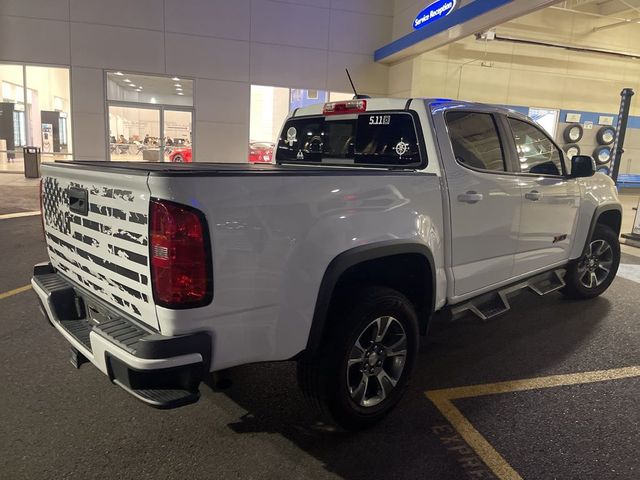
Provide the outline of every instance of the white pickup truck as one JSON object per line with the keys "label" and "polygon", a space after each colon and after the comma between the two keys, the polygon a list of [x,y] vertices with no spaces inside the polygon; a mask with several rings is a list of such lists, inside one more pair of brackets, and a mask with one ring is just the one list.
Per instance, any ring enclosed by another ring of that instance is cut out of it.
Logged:
{"label": "white pickup truck", "polygon": [[442,310],[455,317],[470,311],[485,320],[509,309],[508,294],[526,287],[541,295],[557,290],[573,298],[593,298],[607,289],[616,275],[620,257],[621,208],[612,179],[595,172],[592,158],[577,155],[569,162],[554,141],[529,118],[504,108],[449,100],[360,98],[294,110],[286,121],[276,147],[274,165],[192,163],[58,162],[44,165],[41,191],[44,231],[50,262],[35,266],[32,284],[47,319],[71,345],[74,365],[88,360],[119,386],[147,404],[166,409],[197,401],[199,384],[213,372],[252,362],[297,360],[301,389],[337,424],[346,429],[366,428],[384,416],[400,399],[416,361],[419,336],[426,334],[433,313]]}

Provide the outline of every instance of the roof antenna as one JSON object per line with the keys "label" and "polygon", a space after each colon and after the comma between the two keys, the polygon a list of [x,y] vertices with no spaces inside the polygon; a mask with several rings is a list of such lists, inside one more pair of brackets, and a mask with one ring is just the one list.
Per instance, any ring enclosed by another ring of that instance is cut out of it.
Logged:
{"label": "roof antenna", "polygon": [[366,95],[362,95],[358,94],[355,87],[348,69],[346,67],[345,70],[354,93],[354,99],[364,99],[371,98],[370,96]]}

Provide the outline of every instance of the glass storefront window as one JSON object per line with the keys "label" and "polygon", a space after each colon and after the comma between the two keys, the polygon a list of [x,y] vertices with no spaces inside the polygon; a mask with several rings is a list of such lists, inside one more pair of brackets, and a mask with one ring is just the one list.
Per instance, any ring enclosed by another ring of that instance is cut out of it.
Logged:
{"label": "glass storefront window", "polygon": [[69,69],[65,68],[26,66],[26,73],[28,134],[27,143],[32,146],[40,147],[43,161],[71,159],[70,98],[70,88]]}
{"label": "glass storefront window", "polygon": [[106,72],[107,86],[107,98],[109,113],[109,143],[110,159],[115,161],[190,162],[194,160],[192,149],[193,97],[193,80],[175,77],[153,76],[117,72]]}
{"label": "glass storefront window", "polygon": [[2,98],[0,100],[0,171],[23,171],[23,146],[35,146],[41,148],[43,160],[71,159],[70,90],[69,69],[62,67],[27,66],[18,64],[0,64],[0,81]]}
{"label": "glass storefront window", "polygon": [[107,100],[130,103],[140,103],[184,106],[193,107],[193,80],[176,77],[157,76],[134,74],[118,71],[116,72],[107,72]]}
{"label": "glass storefront window", "polygon": [[23,170],[22,155],[22,148],[26,143],[26,131],[23,65],[14,65],[0,64],[0,80],[2,97],[0,101],[0,171]]}
{"label": "glass storefront window", "polygon": [[353,94],[309,89],[294,89],[256,85],[251,85],[250,112],[250,132],[249,161],[253,163],[273,161],[273,150],[283,124],[291,110],[316,104],[323,104],[330,101],[339,101],[353,98]]}

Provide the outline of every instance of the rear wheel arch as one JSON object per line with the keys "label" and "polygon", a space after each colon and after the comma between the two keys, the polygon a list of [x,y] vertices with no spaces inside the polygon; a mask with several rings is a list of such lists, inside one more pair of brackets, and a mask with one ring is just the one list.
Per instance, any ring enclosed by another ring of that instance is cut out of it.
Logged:
{"label": "rear wheel arch", "polygon": [[406,296],[414,305],[419,317],[420,333],[425,334],[435,307],[435,289],[436,283],[434,258],[428,247],[424,244],[390,241],[361,246],[345,251],[334,258],[325,271],[318,294],[305,354],[309,356],[317,352],[327,330],[331,325],[331,308],[348,295],[349,289],[368,284],[387,287],[396,290]]}

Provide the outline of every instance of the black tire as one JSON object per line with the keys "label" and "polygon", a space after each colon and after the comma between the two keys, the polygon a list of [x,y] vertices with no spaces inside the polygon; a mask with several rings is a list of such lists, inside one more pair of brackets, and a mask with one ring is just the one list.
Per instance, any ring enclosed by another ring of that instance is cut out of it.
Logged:
{"label": "black tire", "polygon": [[173,157],[173,162],[176,163],[183,163],[184,161],[183,156],[179,154],[178,154]]}
{"label": "black tire", "polygon": [[[357,431],[371,426],[381,420],[398,403],[407,387],[407,383],[415,364],[418,348],[418,321],[414,307],[406,297],[397,291],[384,287],[371,286],[357,290],[348,296],[348,300],[331,309],[333,318],[317,354],[312,358],[307,358],[298,362],[298,380],[303,393],[327,423],[349,431]],[[385,333],[391,342],[401,341],[399,324],[406,335],[406,343],[401,344],[395,351],[401,352],[404,344],[405,357],[388,355],[378,349],[380,344],[365,342],[363,351],[356,347],[356,341],[363,341],[363,335],[380,330],[375,321],[383,318],[391,318],[396,321],[387,320],[388,327]],[[385,378],[377,380],[387,370],[399,367],[400,371],[395,373],[397,383],[387,391],[382,385],[392,386]],[[361,369],[381,368],[381,373],[363,373]],[[359,358],[359,352],[363,353],[361,360],[356,359],[354,364],[348,367],[349,358]],[[352,392],[349,382],[359,385]],[[364,389],[360,389],[366,376],[367,380]],[[372,403],[365,406],[359,402]],[[383,365],[377,367],[376,360]],[[375,365],[369,364],[372,359]],[[358,392],[362,393],[361,399]]]}
{"label": "black tire", "polygon": [[615,137],[616,131],[614,127],[608,126],[604,126],[598,130],[596,135],[597,141],[600,145],[611,145],[615,141]]}
{"label": "black tire", "polygon": [[612,152],[611,147],[607,146],[600,146],[595,149],[593,153],[593,157],[595,161],[598,165],[603,165],[608,163],[611,159]]}
{"label": "black tire", "polygon": [[566,153],[568,160],[569,158],[570,161],[573,156],[580,155],[581,151],[579,145],[575,144],[571,143],[573,144],[568,144],[564,146],[564,152]]}
{"label": "black tire", "polygon": [[[593,234],[585,249],[585,254],[570,265],[565,276],[566,286],[561,290],[567,297],[577,299],[589,299],[601,295],[612,283],[616,275],[620,261],[620,246],[618,237],[612,229],[602,224],[597,224]],[[600,247],[603,243],[609,247],[606,251]],[[592,274],[596,275],[595,281],[591,281]],[[597,257],[594,264],[592,260],[593,256]],[[606,274],[599,266],[607,269]],[[592,284],[591,288],[587,283]]]}
{"label": "black tire", "polygon": [[584,132],[583,126],[578,123],[568,124],[563,133],[563,136],[565,143],[578,143],[582,139]]}

